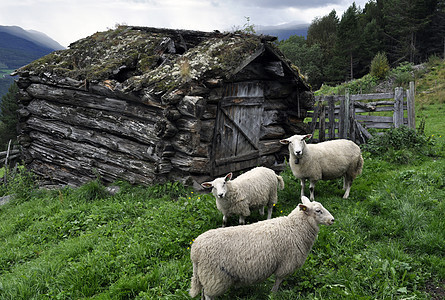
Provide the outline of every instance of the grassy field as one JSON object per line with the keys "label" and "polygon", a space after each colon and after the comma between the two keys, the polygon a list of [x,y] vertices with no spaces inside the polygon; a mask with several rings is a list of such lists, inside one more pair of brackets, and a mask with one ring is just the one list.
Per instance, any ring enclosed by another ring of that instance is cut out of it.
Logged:
{"label": "grassy field", "polygon": [[[0,207],[0,299],[190,299],[188,292],[192,270],[189,254],[193,239],[203,232],[221,225],[222,217],[217,209],[212,195],[198,193],[177,183],[145,187],[119,182],[120,192],[114,195],[107,194],[98,180],[76,189],[40,190],[35,188],[32,177],[21,168],[20,173],[10,180],[8,187],[0,186],[0,195],[15,194],[14,200]],[[445,148],[445,124],[441,102],[424,102],[417,116],[425,119],[425,135],[395,131],[385,140],[372,144],[362,153],[365,159],[363,173],[354,182],[349,200],[342,199],[341,180],[319,182],[316,187],[316,200],[320,202],[334,215],[336,222],[331,226],[322,226],[317,240],[305,264],[285,280],[277,293],[271,294],[273,278],[253,286],[232,289],[219,299],[441,299],[445,296]],[[272,217],[287,215],[298,204],[299,186],[288,169],[282,173],[286,187],[279,194],[279,200]],[[247,221],[251,223],[263,219],[255,212]],[[238,219],[234,217],[228,221],[235,226]]]}

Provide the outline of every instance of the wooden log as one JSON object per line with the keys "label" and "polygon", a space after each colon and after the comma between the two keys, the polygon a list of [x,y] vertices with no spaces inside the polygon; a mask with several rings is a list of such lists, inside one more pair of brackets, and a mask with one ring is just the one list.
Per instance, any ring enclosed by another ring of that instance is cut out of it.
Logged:
{"label": "wooden log", "polygon": [[198,156],[209,157],[209,146],[201,143],[199,135],[189,132],[179,131],[171,141],[174,149],[180,152],[190,155]]}
{"label": "wooden log", "polygon": [[284,137],[285,135],[285,131],[282,126],[276,125],[271,125],[269,126],[261,126],[260,135],[260,140],[263,139],[280,139]]}
{"label": "wooden log", "polygon": [[210,143],[214,140],[213,139],[215,128],[215,120],[205,120],[201,122],[201,129],[199,133],[200,135],[200,140],[204,142]]}
{"label": "wooden log", "polygon": [[153,162],[158,161],[162,155],[162,149],[159,148],[159,144],[153,143],[147,144],[143,144],[132,141],[134,140],[126,139],[101,131],[97,131],[93,132],[83,128],[69,125],[59,121],[49,121],[35,117],[31,117],[27,122],[30,129],[41,132],[45,134],[67,139],[80,143],[86,143],[107,149],[124,153],[134,158],[146,160]]}
{"label": "wooden log", "polygon": [[[180,89],[177,89],[165,94],[161,97],[161,99],[163,104],[166,105],[170,104],[171,105],[179,103],[183,98],[186,94],[184,90]],[[151,91],[146,91],[145,94],[147,95],[151,95]]]}
{"label": "wooden log", "polygon": [[161,119],[155,124],[154,129],[156,136],[163,139],[168,138],[175,136],[178,131],[178,130],[175,125],[171,122],[165,119]]}
{"label": "wooden log", "polygon": [[283,146],[279,141],[280,140],[260,140],[259,145],[259,155],[261,156],[274,153],[279,152]]}
{"label": "wooden log", "polygon": [[176,121],[176,125],[177,129],[181,131],[185,131],[197,134],[198,133],[200,132],[201,128],[201,120],[194,118],[186,117],[182,117],[184,118],[181,118]]}
{"label": "wooden log", "polygon": [[[153,178],[156,174],[156,165],[145,160],[135,159],[130,156],[103,148],[97,147],[84,143],[78,143],[64,139],[60,139],[38,132],[32,132],[31,136],[34,140],[28,150],[33,158],[52,163],[74,170],[72,174],[92,174],[94,169],[100,170],[102,169],[107,170],[113,168],[115,169],[113,177],[126,173],[133,175],[130,177],[139,178],[143,176],[147,178]],[[128,180],[129,176],[126,177],[115,177],[114,180],[119,178]]]}
{"label": "wooden log", "polygon": [[177,120],[182,117],[182,114],[175,108],[170,107],[165,109],[163,114],[166,119],[173,122]]}
{"label": "wooden log", "polygon": [[156,135],[159,131],[155,129],[155,125],[148,120],[144,120],[123,116],[117,113],[99,111],[95,111],[81,107],[73,108],[75,107],[60,106],[54,103],[50,103],[42,100],[34,100],[27,106],[30,113],[43,119],[47,119],[59,121],[72,125],[107,132],[113,134],[118,135],[137,140],[143,143],[150,143],[157,142],[160,138]]}
{"label": "wooden log", "polygon": [[353,103],[355,108],[360,108],[365,111],[375,111],[376,108],[375,105],[371,105],[370,103],[363,103],[358,101],[354,101]]}
{"label": "wooden log", "polygon": [[60,103],[75,107],[81,107],[108,112],[116,112],[122,115],[146,119],[155,120],[162,114],[162,110],[158,108],[136,103],[130,103],[127,101],[114,98],[109,98],[77,90],[72,90],[61,88],[48,86],[43,84],[37,84],[33,83],[27,88],[27,92],[34,98],[40,99],[57,103]]}
{"label": "wooden log", "polygon": [[262,116],[262,125],[264,126],[275,125],[283,123],[286,121],[286,115],[285,117],[286,112],[275,110],[264,110]]}
{"label": "wooden log", "polygon": [[223,79],[219,78],[211,78],[206,80],[205,79],[205,83],[208,88],[212,88],[221,87],[223,86]]}
{"label": "wooden log", "polygon": [[205,110],[205,108],[206,102],[204,98],[199,96],[184,96],[177,105],[177,110],[178,108],[179,112],[185,116],[192,117],[199,119],[203,114]]}
{"label": "wooden log", "polygon": [[79,186],[90,181],[95,180],[96,176],[84,174],[81,176],[74,176],[70,169],[60,166],[54,163],[50,163],[36,159],[27,163],[27,168],[31,170],[40,177],[42,182],[42,179],[49,180],[51,184],[56,183],[73,186]]}
{"label": "wooden log", "polygon": [[205,174],[210,172],[209,167],[209,157],[196,157],[183,154],[178,152],[175,156],[171,158],[171,162],[173,167],[187,172]]}
{"label": "wooden log", "polygon": [[215,104],[209,104],[208,102],[205,108],[204,112],[201,118],[204,120],[212,119],[216,119],[217,113],[217,105]]}

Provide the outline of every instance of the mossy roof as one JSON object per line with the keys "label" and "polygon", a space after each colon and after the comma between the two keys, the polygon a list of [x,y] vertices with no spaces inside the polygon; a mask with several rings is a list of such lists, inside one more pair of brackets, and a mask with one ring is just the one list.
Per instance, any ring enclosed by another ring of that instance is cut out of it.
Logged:
{"label": "mossy roof", "polygon": [[290,64],[276,47],[263,36],[240,33],[201,32],[197,31],[162,29],[143,27],[120,26],[115,29],[97,33],[71,44],[69,49],[56,51],[33,62],[17,70],[18,75],[30,74],[40,76],[44,75],[59,78],[71,78],[79,81],[102,82],[113,82],[113,88],[118,88],[122,91],[129,92],[149,87],[155,92],[171,90],[191,81],[219,77],[228,79],[243,67],[247,61],[268,47],[278,59],[282,60],[298,81],[309,89],[303,77],[299,74],[298,69]]}

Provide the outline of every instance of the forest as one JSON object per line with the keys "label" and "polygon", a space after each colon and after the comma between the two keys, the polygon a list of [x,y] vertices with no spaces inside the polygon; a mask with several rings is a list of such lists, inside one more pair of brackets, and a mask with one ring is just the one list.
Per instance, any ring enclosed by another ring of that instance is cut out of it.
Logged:
{"label": "forest", "polygon": [[364,8],[357,7],[354,2],[340,17],[334,9],[326,16],[315,18],[308,29],[307,39],[301,36],[292,36],[288,39],[279,42],[279,47],[283,52],[300,70],[307,78],[315,91],[323,84],[333,85],[361,77],[369,73],[371,62],[376,55],[381,53],[386,55],[391,67],[397,67],[400,63],[407,62],[413,64],[417,64],[427,61],[430,56],[444,57],[445,51],[445,0],[371,0],[365,4]]}

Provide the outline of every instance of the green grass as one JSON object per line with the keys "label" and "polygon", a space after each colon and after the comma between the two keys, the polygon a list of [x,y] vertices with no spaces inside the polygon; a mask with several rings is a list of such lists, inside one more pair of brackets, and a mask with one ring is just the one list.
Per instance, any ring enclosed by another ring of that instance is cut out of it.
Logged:
{"label": "green grass", "polygon": [[[200,194],[175,183],[150,187],[133,186],[120,182],[121,191],[113,196],[103,193],[103,187],[97,180],[77,189],[66,188],[52,191],[36,190],[23,172],[11,184],[11,189],[22,190],[14,200],[0,209],[0,299],[188,299],[188,291],[192,268],[189,256],[189,248],[194,238],[204,231],[221,226],[221,217],[210,194]],[[336,223],[330,227],[322,226],[319,236],[304,266],[286,279],[277,294],[270,294],[273,278],[251,287],[233,288],[219,299],[429,299],[427,284],[439,285],[443,292],[445,279],[445,259],[443,249],[445,242],[445,193],[444,184],[445,165],[442,157],[425,157],[413,164],[394,164],[365,153],[364,173],[354,182],[349,200],[342,199],[341,180],[318,182],[316,188],[316,198],[336,217]],[[282,174],[286,184],[285,190],[279,192],[279,201],[272,217],[287,215],[298,203],[299,186],[288,169]],[[255,212],[247,222],[255,222],[263,218]],[[236,225],[237,217],[228,220],[232,225]]]}

